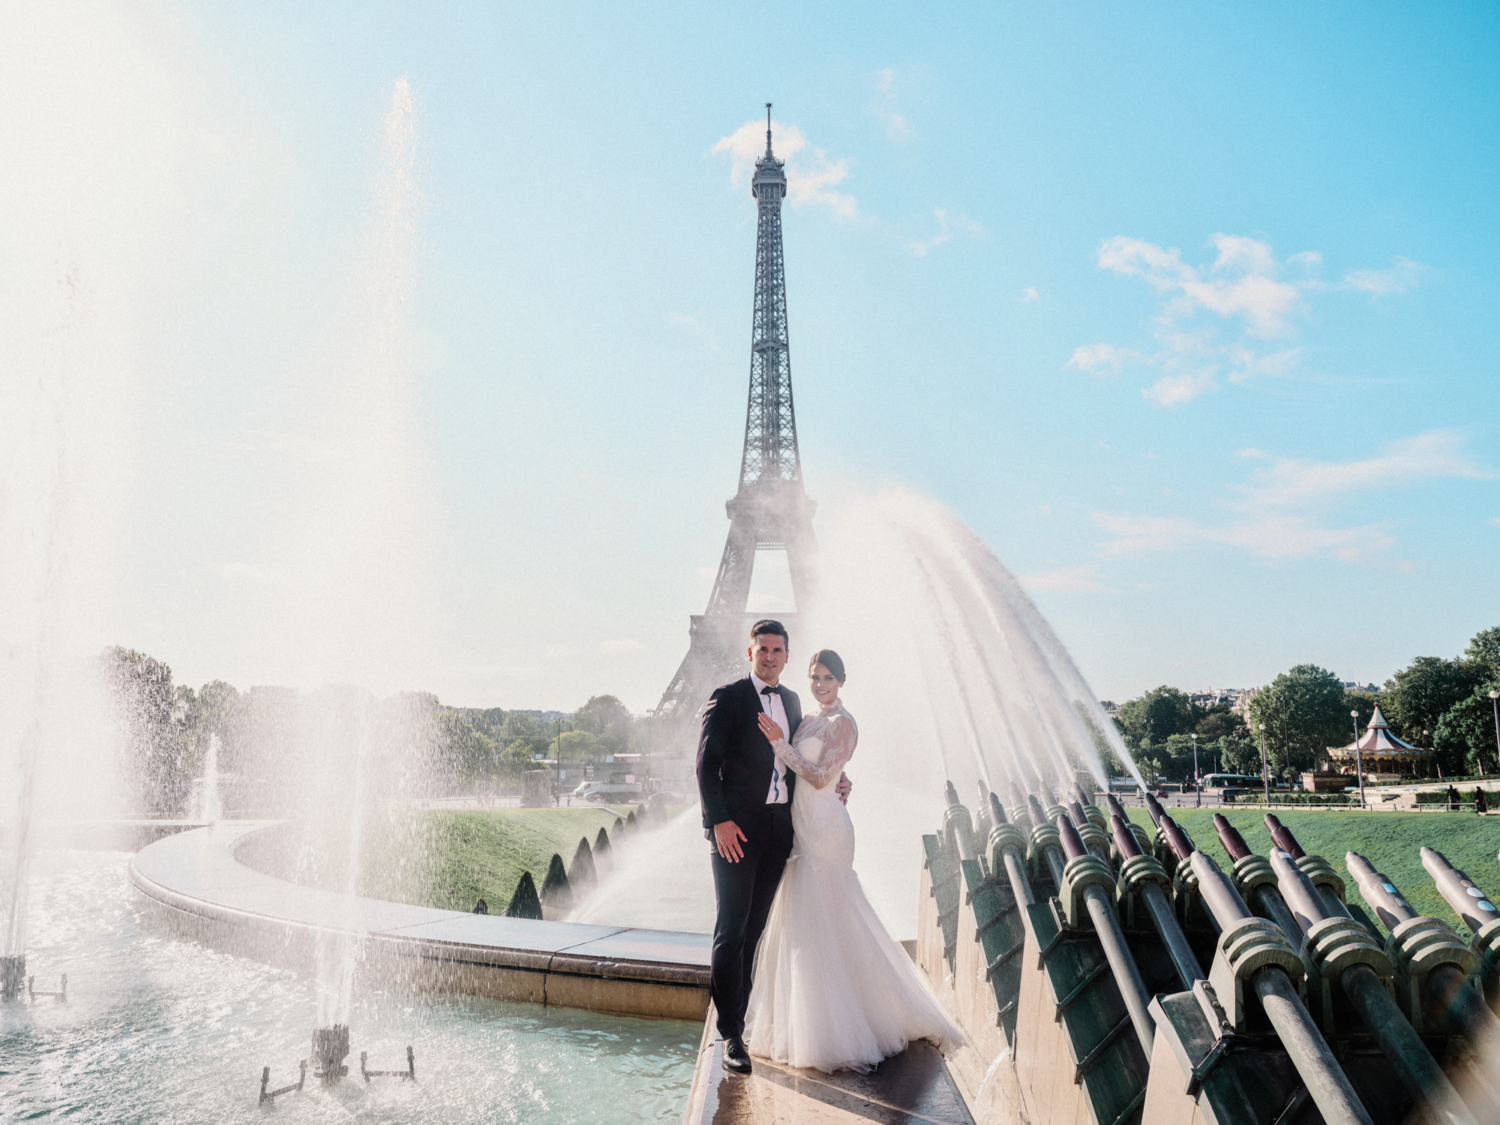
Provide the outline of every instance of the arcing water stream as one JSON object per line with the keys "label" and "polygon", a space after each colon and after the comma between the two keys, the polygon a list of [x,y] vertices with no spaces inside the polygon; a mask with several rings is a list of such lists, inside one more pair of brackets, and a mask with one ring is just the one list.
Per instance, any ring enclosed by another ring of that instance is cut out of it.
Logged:
{"label": "arcing water stream", "polygon": [[[871,900],[893,933],[905,937],[915,932],[921,836],[941,822],[945,781],[952,781],[963,794],[977,795],[978,782],[1005,794],[1009,781],[1029,790],[1038,779],[1055,787],[1081,766],[1103,780],[1100,749],[1107,749],[1140,781],[1132,758],[1063,645],[1014,577],[970,530],[940,505],[907,491],[894,491],[852,503],[822,541],[817,605],[792,640],[792,657],[783,679],[807,700],[804,658],[821,648],[834,648],[850,673],[842,698],[861,726],[859,748],[847,771],[857,787],[849,806],[858,841],[856,864]],[[654,917],[672,917],[696,929],[711,929],[713,910],[706,845],[695,806],[658,832],[647,862],[644,844],[576,915],[582,920],[650,926]]]}

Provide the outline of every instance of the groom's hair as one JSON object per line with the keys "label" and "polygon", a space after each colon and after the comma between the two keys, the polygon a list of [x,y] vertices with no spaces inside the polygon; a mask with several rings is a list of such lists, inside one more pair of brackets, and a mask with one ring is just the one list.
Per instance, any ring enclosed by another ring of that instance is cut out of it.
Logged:
{"label": "groom's hair", "polygon": [[752,645],[759,636],[769,634],[780,635],[789,648],[789,636],[785,627],[781,622],[773,619],[762,619],[757,621],[751,626],[750,639]]}

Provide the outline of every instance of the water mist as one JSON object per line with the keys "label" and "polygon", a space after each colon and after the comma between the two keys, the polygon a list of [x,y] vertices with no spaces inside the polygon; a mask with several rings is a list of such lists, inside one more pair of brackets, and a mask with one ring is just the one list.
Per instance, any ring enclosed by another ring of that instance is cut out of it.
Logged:
{"label": "water mist", "polygon": [[[904,938],[915,933],[922,834],[935,831],[943,815],[945,783],[951,781],[971,804],[981,783],[1004,794],[1008,781],[1029,789],[1037,782],[1070,783],[1079,767],[1102,779],[1101,750],[1107,749],[1140,781],[1132,758],[1067,651],[1016,580],[977,536],[942,506],[908,491],[896,490],[848,503],[822,535],[817,605],[797,624],[783,681],[809,701],[805,659],[820,648],[834,648],[843,658],[850,677],[841,695],[860,725],[860,745],[847,771],[856,786],[849,808],[858,839],[856,865],[870,899],[893,934]],[[693,930],[712,928],[714,895],[695,793],[692,808],[657,833],[650,862],[633,858],[608,879],[576,916],[584,921],[652,926],[662,917]]]}

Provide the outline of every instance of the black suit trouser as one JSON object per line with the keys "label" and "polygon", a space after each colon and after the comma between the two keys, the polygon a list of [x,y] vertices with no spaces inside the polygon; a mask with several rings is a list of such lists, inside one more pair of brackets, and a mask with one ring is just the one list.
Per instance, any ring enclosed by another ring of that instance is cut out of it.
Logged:
{"label": "black suit trouser", "polygon": [[764,806],[766,811],[749,824],[737,822],[748,839],[743,843],[744,857],[733,864],[715,852],[712,857],[717,909],[711,956],[710,993],[717,1012],[718,1030],[725,1039],[742,1036],[752,982],[756,950],[793,843],[790,803]]}

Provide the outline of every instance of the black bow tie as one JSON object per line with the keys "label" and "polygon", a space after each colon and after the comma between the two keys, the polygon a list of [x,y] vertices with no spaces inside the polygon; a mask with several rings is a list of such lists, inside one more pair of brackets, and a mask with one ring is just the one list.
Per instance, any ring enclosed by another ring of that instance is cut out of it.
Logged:
{"label": "black bow tie", "polygon": [[782,687],[778,685],[776,686],[766,686],[761,689],[761,695],[767,695],[775,694],[780,695],[782,692]]}

